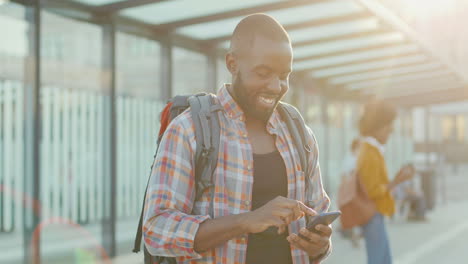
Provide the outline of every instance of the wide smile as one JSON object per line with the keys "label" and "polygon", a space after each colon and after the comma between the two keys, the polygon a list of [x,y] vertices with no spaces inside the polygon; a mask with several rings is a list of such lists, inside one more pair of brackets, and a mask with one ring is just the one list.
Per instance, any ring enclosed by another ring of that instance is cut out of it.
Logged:
{"label": "wide smile", "polygon": [[262,104],[272,106],[275,102],[275,98],[272,97],[258,96],[258,99]]}

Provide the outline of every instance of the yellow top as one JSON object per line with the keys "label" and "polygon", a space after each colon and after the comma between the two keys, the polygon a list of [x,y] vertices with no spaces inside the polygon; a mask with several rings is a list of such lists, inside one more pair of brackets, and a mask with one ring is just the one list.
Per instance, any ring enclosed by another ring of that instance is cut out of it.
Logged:
{"label": "yellow top", "polygon": [[374,146],[366,142],[363,142],[360,149],[357,164],[357,171],[360,177],[362,183],[369,196],[369,198],[375,202],[377,209],[381,214],[389,216],[393,215],[395,208],[395,203],[393,197],[386,187],[389,182],[387,170],[384,158],[380,151]]}

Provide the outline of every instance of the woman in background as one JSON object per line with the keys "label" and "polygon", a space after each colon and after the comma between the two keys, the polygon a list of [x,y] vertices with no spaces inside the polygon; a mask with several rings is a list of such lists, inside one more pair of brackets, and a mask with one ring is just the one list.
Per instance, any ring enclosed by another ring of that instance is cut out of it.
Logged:
{"label": "woman in background", "polygon": [[362,116],[359,123],[359,128],[361,136],[361,144],[357,162],[357,172],[364,187],[370,199],[375,203],[377,211],[370,221],[362,227],[366,246],[368,264],[391,264],[392,260],[388,237],[384,221],[384,216],[389,216],[393,215],[395,208],[394,200],[392,196],[392,190],[399,184],[413,177],[414,173],[414,169],[410,166],[405,166],[400,170],[392,181],[389,180],[384,156],[385,146],[393,130],[393,124],[396,117],[396,109],[388,103],[379,100],[375,100],[366,105]]}

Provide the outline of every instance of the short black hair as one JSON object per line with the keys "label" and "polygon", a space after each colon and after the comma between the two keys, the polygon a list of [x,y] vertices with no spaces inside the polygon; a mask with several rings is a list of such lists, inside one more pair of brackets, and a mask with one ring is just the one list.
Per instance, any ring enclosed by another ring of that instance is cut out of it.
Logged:
{"label": "short black hair", "polygon": [[274,18],[266,14],[260,13],[256,13],[248,16],[241,20],[235,28],[231,38],[230,51],[232,53],[237,51],[241,47],[246,47],[241,45],[247,45],[247,47],[252,47],[256,36],[261,36],[271,40],[278,41],[283,41],[291,43],[290,39],[288,34],[282,25]]}

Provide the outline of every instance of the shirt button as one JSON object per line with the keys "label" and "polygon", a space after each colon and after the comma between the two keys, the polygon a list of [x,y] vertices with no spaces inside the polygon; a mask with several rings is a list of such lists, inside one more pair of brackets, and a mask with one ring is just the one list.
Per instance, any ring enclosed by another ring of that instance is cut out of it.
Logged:
{"label": "shirt button", "polygon": [[244,200],[244,204],[247,206],[249,206],[251,202],[248,200],[246,200],[245,202]]}
{"label": "shirt button", "polygon": [[252,168],[249,164],[247,167],[248,171],[251,171]]}
{"label": "shirt button", "polygon": [[247,138],[248,137],[246,133],[245,132],[242,136],[245,138]]}

